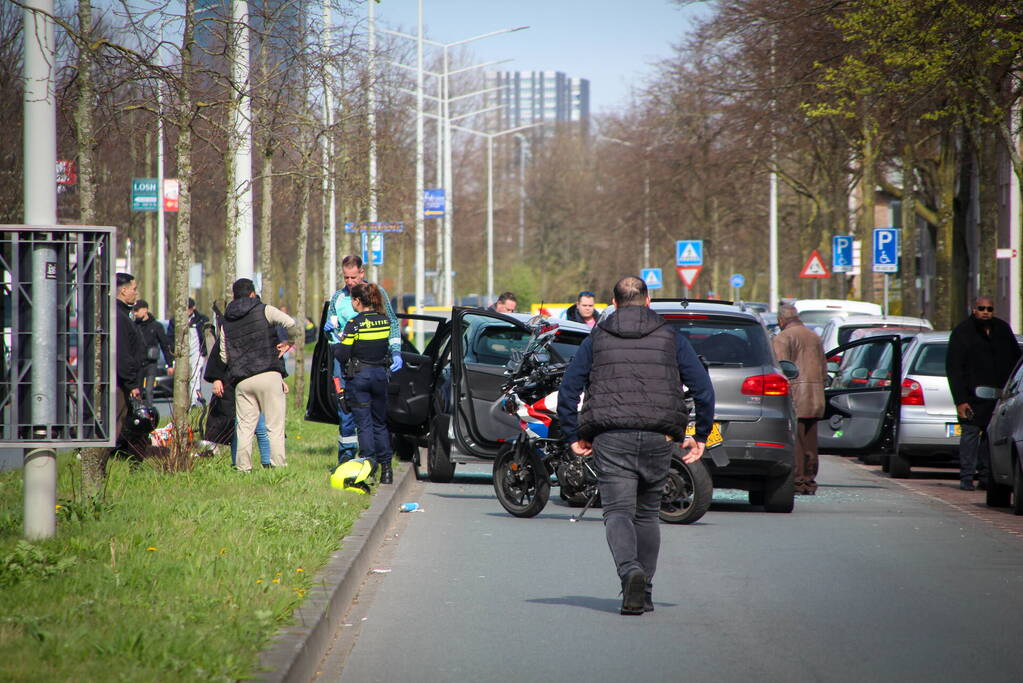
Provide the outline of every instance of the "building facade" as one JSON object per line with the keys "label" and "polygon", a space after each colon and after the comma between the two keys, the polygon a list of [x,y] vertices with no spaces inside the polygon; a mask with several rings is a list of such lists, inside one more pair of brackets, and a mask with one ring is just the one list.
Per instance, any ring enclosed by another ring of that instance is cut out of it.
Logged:
{"label": "building facade", "polygon": [[500,88],[488,95],[488,105],[502,105],[501,109],[493,114],[493,130],[499,130],[543,122],[578,123],[583,133],[588,133],[590,113],[590,84],[588,79],[571,78],[562,72],[554,71],[511,72],[503,71],[491,71],[486,74],[486,88]]}

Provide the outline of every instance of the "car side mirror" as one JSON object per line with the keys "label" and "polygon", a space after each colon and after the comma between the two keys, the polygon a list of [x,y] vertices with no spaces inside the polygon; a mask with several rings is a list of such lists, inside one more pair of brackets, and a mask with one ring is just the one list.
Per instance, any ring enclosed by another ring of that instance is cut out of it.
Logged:
{"label": "car side mirror", "polygon": [[975,388],[975,393],[978,398],[993,400],[1003,398],[1003,393],[1001,390],[994,387],[986,386],[979,386]]}
{"label": "car side mirror", "polygon": [[800,373],[797,366],[793,362],[786,360],[782,360],[779,364],[785,377],[790,380],[798,378]]}

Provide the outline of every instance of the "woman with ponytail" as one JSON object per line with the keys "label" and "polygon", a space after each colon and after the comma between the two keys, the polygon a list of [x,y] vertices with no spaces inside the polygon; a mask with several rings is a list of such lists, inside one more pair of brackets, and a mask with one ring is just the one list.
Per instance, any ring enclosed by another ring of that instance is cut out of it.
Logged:
{"label": "woman with ponytail", "polygon": [[373,283],[361,283],[350,288],[351,301],[357,315],[346,324],[339,343],[335,348],[335,356],[344,370],[347,398],[356,422],[360,456],[376,463],[381,484],[393,484],[391,439],[387,427],[387,369],[391,363],[389,349],[390,321],[386,314],[381,290]]}

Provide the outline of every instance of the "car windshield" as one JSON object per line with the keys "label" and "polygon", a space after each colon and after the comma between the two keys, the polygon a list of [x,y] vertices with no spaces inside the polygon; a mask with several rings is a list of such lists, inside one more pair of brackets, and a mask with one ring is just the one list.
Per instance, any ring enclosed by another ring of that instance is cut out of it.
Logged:
{"label": "car windshield", "polygon": [[705,358],[710,365],[715,366],[749,367],[771,365],[772,358],[767,335],[762,325],[757,321],[726,317],[714,317],[703,314],[682,314],[664,313],[663,316],[669,324],[678,329],[687,337],[697,353]]}
{"label": "car windshield", "polygon": [[873,329],[888,328],[893,329],[893,334],[897,334],[900,332],[919,332],[926,331],[927,328],[916,326],[901,324],[889,324],[874,322],[863,324],[849,324],[841,326],[838,331],[838,344],[841,345],[852,341],[852,337],[856,330],[861,329]]}
{"label": "car windshield", "polygon": [[909,374],[913,375],[936,376],[946,376],[945,364],[948,344],[944,343],[938,343],[922,344],[914,359]]}

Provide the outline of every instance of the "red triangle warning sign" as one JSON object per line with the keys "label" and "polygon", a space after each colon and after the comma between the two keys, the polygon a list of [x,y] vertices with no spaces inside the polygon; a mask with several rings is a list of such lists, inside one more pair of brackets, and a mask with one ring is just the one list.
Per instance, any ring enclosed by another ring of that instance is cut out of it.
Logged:
{"label": "red triangle warning sign", "polygon": [[799,275],[802,278],[829,278],[830,274],[819,253],[815,248],[812,252]]}
{"label": "red triangle warning sign", "polygon": [[677,266],[675,270],[685,286],[691,289],[702,269],[702,266]]}

